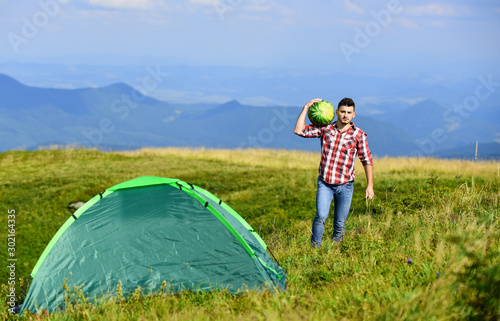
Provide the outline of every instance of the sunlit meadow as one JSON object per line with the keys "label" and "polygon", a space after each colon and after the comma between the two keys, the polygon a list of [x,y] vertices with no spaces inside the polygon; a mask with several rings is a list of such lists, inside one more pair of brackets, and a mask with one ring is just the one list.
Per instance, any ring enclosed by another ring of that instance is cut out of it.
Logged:
{"label": "sunlit meadow", "polygon": [[[83,295],[84,289],[66,289],[68,304],[65,311],[54,314],[24,315],[22,319],[49,320],[89,319],[94,320],[399,320],[498,320],[500,316],[500,163],[496,161],[471,161],[422,158],[377,158],[374,165],[376,198],[372,201],[363,201],[366,182],[362,168],[358,162],[354,197],[346,228],[346,236],[342,244],[332,244],[327,237],[332,231],[331,219],[327,223],[322,249],[312,249],[309,244],[311,222],[315,212],[315,185],[320,154],[310,152],[275,150],[221,150],[168,148],[121,152],[102,152],[91,150],[58,149],[32,152],[14,151],[0,153],[0,203],[2,207],[2,252],[7,254],[7,211],[14,209],[16,214],[16,295],[22,296],[23,284],[47,243],[71,214],[66,207],[70,202],[85,201],[109,187],[126,180],[146,175],[178,178],[205,188],[230,205],[259,232],[280,264],[288,273],[288,290],[277,294],[249,291],[236,295],[225,292],[203,293],[184,292],[173,295],[142,296],[140,290],[130,299],[122,298],[118,284],[115,298],[95,305]],[[1,295],[6,299],[9,270],[2,268],[1,273]],[[12,318],[5,305],[0,315],[2,319]]]}

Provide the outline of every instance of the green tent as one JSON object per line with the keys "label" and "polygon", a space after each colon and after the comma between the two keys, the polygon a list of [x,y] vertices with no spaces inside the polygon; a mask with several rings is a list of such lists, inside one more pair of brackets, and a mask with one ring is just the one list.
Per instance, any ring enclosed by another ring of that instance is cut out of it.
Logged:
{"label": "green tent", "polygon": [[244,219],[226,204],[204,189],[177,179],[154,177],[140,177],[116,185],[95,196],[73,214],[58,231],[40,257],[31,274],[32,280],[20,312],[29,309],[32,313],[44,309],[50,312],[64,308],[64,279],[71,290],[78,285],[87,297],[96,299],[116,295],[116,288],[120,281],[124,294],[131,293],[140,286],[143,294],[158,293],[164,280],[170,293],[183,290],[206,291],[225,289],[234,293],[248,289],[286,289],[286,273],[268,254],[266,244]]}

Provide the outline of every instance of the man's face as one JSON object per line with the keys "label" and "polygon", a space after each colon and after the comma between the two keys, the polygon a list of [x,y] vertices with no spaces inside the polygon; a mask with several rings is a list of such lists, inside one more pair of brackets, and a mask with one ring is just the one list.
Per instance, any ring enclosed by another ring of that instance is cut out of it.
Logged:
{"label": "man's face", "polygon": [[337,116],[339,121],[343,124],[349,124],[355,116],[354,107],[342,106],[341,106],[337,109],[336,114]]}

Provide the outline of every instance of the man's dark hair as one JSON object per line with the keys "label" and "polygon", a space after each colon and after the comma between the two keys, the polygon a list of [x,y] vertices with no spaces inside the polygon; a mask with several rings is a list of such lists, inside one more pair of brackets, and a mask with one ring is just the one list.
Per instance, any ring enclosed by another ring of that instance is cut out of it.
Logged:
{"label": "man's dark hair", "polygon": [[338,107],[339,109],[342,106],[353,107],[354,111],[355,109],[355,105],[354,101],[350,98],[344,98],[339,102]]}

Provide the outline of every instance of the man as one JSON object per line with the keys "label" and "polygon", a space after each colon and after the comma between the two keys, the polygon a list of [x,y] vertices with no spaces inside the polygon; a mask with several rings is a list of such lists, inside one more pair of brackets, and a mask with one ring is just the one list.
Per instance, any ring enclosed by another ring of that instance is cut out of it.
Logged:
{"label": "man", "polygon": [[345,224],[350,208],[353,192],[353,183],[355,176],[354,164],[358,156],[364,167],[367,182],[366,199],[373,199],[374,195],[373,186],[372,156],[368,146],[366,135],[362,130],[356,127],[352,120],[355,116],[355,102],[349,98],[344,98],[339,103],[336,111],[337,121],[325,126],[305,125],[305,120],[310,106],[323,99],[313,99],[305,105],[296,122],[294,133],[300,136],[308,138],[321,138],[321,155],[316,200],[316,214],[312,227],[311,244],[314,248],[320,246],[324,230],[325,222],[328,216],[331,202],[334,198],[334,224],[333,241],[338,242],[342,241],[344,233]]}

